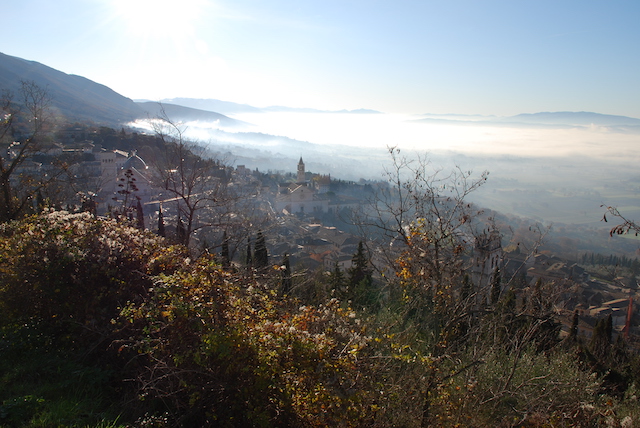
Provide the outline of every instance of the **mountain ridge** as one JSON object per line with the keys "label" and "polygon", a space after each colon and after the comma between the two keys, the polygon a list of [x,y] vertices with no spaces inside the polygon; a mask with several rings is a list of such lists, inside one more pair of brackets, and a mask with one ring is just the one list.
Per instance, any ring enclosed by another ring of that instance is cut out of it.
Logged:
{"label": "mountain ridge", "polygon": [[20,91],[21,81],[31,81],[46,90],[51,99],[51,106],[59,115],[63,115],[68,121],[87,121],[108,124],[116,124],[134,120],[144,113],[132,100],[121,95],[104,85],[92,81],[84,77],[65,73],[40,63],[0,53],[0,88],[16,93]]}
{"label": "mountain ridge", "polygon": [[[81,76],[65,73],[38,62],[0,53],[0,89],[18,93],[20,89],[21,81],[33,81],[49,93],[54,110],[69,121],[84,121],[112,126],[119,126],[125,123],[148,118],[150,113],[157,115],[158,109],[153,105],[154,101],[142,100],[137,102],[118,93],[106,86]],[[507,117],[452,114],[426,114],[418,116],[417,122],[445,123],[463,125],[469,124],[499,126],[540,126],[558,128],[581,126],[608,126],[625,128],[634,132],[640,129],[640,119],[618,115],[610,115],[592,112],[565,112],[552,112],[525,113]],[[175,115],[171,119],[179,121],[202,120],[219,121],[227,126],[236,126],[242,123],[224,114],[274,112],[327,113],[350,114],[383,114],[377,110],[364,109],[331,111],[308,108],[298,108],[279,106],[260,108],[251,105],[213,99],[181,98],[172,98],[159,101]]]}

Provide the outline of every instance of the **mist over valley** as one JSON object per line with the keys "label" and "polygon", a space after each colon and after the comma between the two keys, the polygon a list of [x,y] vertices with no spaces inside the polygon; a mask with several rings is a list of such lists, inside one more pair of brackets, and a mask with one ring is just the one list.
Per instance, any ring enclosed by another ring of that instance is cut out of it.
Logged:
{"label": "mist over valley", "polygon": [[637,171],[637,161],[640,157],[640,119],[589,113],[560,112],[522,115],[507,118],[463,115],[426,115],[362,114],[331,112],[271,111],[246,106],[240,113],[236,107],[225,113],[243,125],[230,127],[219,121],[186,120],[183,124],[189,136],[208,145],[212,150],[231,155],[234,162],[254,169],[292,172],[299,157],[303,157],[310,171],[348,180],[381,180],[389,162],[388,147],[399,147],[405,155],[427,154],[432,166],[445,171],[458,167],[479,174],[486,170],[490,172],[489,181],[472,196],[473,201],[484,207],[546,223],[581,225],[606,229],[611,225],[601,221],[603,213],[602,204],[618,206],[631,218],[640,218],[640,201],[638,194],[640,175]]}
{"label": "mist over valley", "polygon": [[[51,96],[54,113],[71,121],[85,121],[118,129],[125,123],[141,132],[153,133],[153,119],[163,114],[184,128],[186,136],[209,147],[213,153],[229,163],[263,171],[294,172],[297,161],[303,157],[309,171],[345,180],[384,180],[384,172],[390,161],[388,147],[397,147],[407,156],[427,155],[433,168],[448,171],[457,166],[479,175],[485,170],[491,172],[485,185],[471,195],[471,200],[480,206],[500,213],[554,226],[556,230],[570,226],[572,236],[583,238],[599,234],[598,240],[618,251],[622,242],[629,244],[624,251],[632,251],[638,246],[628,240],[609,241],[608,234],[611,224],[601,221],[605,210],[600,205],[617,206],[627,218],[640,218],[639,181],[636,164],[640,158],[640,119],[587,112],[544,112],[506,116],[462,114],[389,114],[369,109],[323,110],[309,108],[259,107],[214,99],[172,98],[159,101],[140,100],[136,102],[104,86],[78,76],[69,75],[36,62],[0,54],[0,84],[15,92],[21,77],[47,88]],[[585,250],[576,246],[576,252]]]}

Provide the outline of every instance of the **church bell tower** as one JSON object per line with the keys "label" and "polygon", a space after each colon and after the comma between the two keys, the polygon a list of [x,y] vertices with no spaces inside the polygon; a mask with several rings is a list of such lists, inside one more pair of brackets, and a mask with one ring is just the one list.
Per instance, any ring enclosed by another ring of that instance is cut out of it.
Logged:
{"label": "church bell tower", "polygon": [[301,156],[297,167],[297,182],[300,183],[304,183],[306,180],[305,169],[305,165],[302,159],[302,157]]}

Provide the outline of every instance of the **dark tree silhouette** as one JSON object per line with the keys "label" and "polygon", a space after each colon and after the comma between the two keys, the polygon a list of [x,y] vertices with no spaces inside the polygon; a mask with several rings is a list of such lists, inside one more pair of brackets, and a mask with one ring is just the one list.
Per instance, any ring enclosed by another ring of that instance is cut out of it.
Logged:
{"label": "dark tree silhouette", "polygon": [[226,268],[230,267],[230,259],[229,244],[229,240],[226,231],[223,234],[223,238],[221,252],[222,264],[224,268]]}
{"label": "dark tree silhouette", "polygon": [[344,274],[340,268],[338,261],[335,261],[334,268],[331,272],[329,278],[329,284],[335,296],[341,299],[345,297],[345,284],[346,278]]}
{"label": "dark tree silhouette", "polygon": [[285,253],[283,258],[282,265],[281,270],[282,268],[281,292],[282,295],[285,296],[289,294],[292,288],[292,274],[291,270],[289,257],[288,253]]}
{"label": "dark tree silhouette", "polygon": [[491,301],[492,305],[496,305],[500,299],[501,291],[501,274],[500,269],[496,266],[492,280],[491,297]]}
{"label": "dark tree silhouette", "polygon": [[255,266],[260,269],[268,266],[268,254],[265,239],[263,233],[259,230],[257,233],[254,255]]}
{"label": "dark tree silhouette", "polygon": [[160,203],[159,207],[158,216],[158,235],[164,237],[166,236],[165,226],[163,213],[162,210],[162,206]]}
{"label": "dark tree silhouette", "polygon": [[144,213],[142,205],[139,199],[137,200],[136,211],[136,219],[137,223],[136,225],[138,229],[143,230],[145,229]]}
{"label": "dark tree silhouette", "polygon": [[247,246],[245,263],[247,267],[251,267],[253,264],[253,255],[251,241],[251,237],[247,237]]}

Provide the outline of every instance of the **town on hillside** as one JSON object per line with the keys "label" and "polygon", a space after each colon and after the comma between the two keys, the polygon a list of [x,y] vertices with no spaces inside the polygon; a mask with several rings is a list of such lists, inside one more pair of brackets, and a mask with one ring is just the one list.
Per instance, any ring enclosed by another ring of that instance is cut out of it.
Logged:
{"label": "town on hillside", "polygon": [[[54,195],[39,194],[30,202],[36,210],[39,204],[72,211],[87,210],[102,216],[123,213],[143,227],[201,250],[219,252],[223,240],[234,242],[230,257],[234,263],[241,263],[256,228],[265,234],[269,258],[276,264],[286,256],[294,270],[308,272],[329,272],[334,269],[348,270],[362,238],[349,215],[366,205],[376,191],[389,188],[386,182],[348,182],[306,170],[302,156],[289,172],[265,173],[238,165],[234,167],[220,162],[209,163],[193,176],[184,177],[177,159],[161,159],[157,154],[160,141],[155,137],[104,128],[93,129],[82,126],[71,126],[57,132],[55,142],[43,143],[20,164],[13,179],[52,175],[62,160],[68,165],[66,172],[70,181]],[[553,311],[557,320],[562,323],[561,335],[578,334],[589,340],[600,321],[607,320],[612,326],[614,335],[623,337],[640,349],[640,315],[636,309],[638,302],[636,276],[631,274],[604,279],[589,273],[582,264],[547,254],[513,248],[507,251],[503,248],[501,234],[495,230],[476,237],[474,252],[469,261],[469,276],[479,292],[478,306],[489,301],[498,281],[498,295],[514,292],[517,306],[531,305],[539,287],[553,287]],[[4,155],[9,162],[20,155],[22,146],[16,142]],[[188,165],[196,170],[202,156],[189,151],[194,161]],[[376,248],[369,248],[371,263],[376,264]],[[114,146],[124,147],[122,141],[129,142],[129,151]]]}

